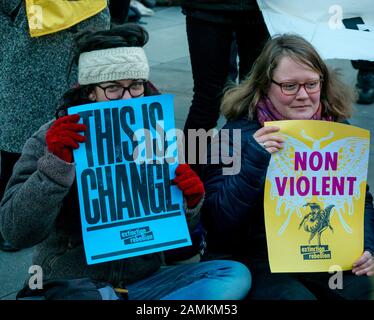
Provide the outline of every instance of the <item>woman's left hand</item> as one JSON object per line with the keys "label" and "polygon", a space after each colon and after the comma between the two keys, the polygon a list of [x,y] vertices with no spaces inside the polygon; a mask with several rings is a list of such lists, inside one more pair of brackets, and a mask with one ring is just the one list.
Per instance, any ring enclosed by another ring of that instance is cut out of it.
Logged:
{"label": "woman's left hand", "polygon": [[198,175],[194,172],[188,164],[179,164],[176,170],[176,176],[174,180],[173,180],[182,191],[183,195],[186,199],[188,208],[191,209],[195,207],[199,203],[203,196],[205,191],[204,186]]}
{"label": "woman's left hand", "polygon": [[275,126],[269,126],[267,127],[263,127],[255,132],[253,136],[253,137],[258,144],[262,146],[265,150],[272,154],[278,152],[281,148],[282,150],[284,142],[284,138],[275,134],[280,131],[280,128]]}
{"label": "woman's left hand", "polygon": [[352,272],[358,276],[363,275],[371,276],[374,275],[374,259],[372,255],[369,251],[365,251],[362,255],[353,265],[353,267]]}

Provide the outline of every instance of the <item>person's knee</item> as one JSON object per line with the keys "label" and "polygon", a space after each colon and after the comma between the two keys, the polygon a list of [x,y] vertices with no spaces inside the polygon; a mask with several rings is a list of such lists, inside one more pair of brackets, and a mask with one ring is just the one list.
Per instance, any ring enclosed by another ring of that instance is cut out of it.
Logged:
{"label": "person's knee", "polygon": [[239,262],[228,260],[221,260],[221,268],[225,268],[227,272],[224,274],[230,279],[230,283],[233,288],[235,288],[235,291],[233,291],[233,299],[243,299],[247,294],[251,288],[252,280],[251,274],[248,268],[243,264]]}
{"label": "person's knee", "polygon": [[237,280],[246,284],[247,284],[248,288],[248,291],[251,286],[252,278],[251,279],[251,274],[248,268],[243,264],[239,262],[233,261],[231,261],[231,266],[233,275],[235,276]]}

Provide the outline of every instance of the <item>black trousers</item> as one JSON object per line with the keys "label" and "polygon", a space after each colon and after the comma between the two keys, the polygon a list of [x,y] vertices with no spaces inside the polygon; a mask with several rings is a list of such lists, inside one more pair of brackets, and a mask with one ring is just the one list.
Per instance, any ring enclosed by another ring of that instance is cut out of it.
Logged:
{"label": "black trousers", "polygon": [[128,15],[130,3],[130,0],[110,0],[109,3],[109,9],[111,17],[112,22],[116,23],[117,24],[122,24],[127,21],[126,20]]}
{"label": "black trousers", "polygon": [[[269,35],[260,10],[249,13],[246,23],[237,22],[233,19],[232,23],[217,23],[201,19],[188,15],[186,17],[186,25],[192,72],[194,84],[193,91],[193,98],[185,124],[184,128],[185,142],[185,152],[186,160],[199,175],[202,167],[197,160],[197,165],[187,160],[189,159],[199,159],[199,151],[198,144],[188,140],[188,129],[203,129],[207,131],[216,127],[220,112],[220,105],[223,94],[230,72],[230,59],[232,45],[234,36],[236,37],[237,49],[239,60],[239,80],[243,80],[249,72],[255,60],[260,53]],[[190,155],[193,151],[196,155]]]}
{"label": "black trousers", "polygon": [[366,71],[374,72],[374,61],[358,60],[353,60],[355,61],[350,61],[352,62],[352,66],[356,69]]}
{"label": "black trousers", "polygon": [[242,79],[247,75],[251,68],[253,63],[261,51],[265,42],[268,38],[268,32],[260,11],[252,11],[249,18],[250,23],[216,23],[192,17],[187,15],[186,20],[187,33],[194,85],[192,102],[184,129],[186,135],[186,130],[191,129],[203,129],[208,130],[213,128],[217,125],[217,121],[219,117],[220,103],[223,91],[229,74],[231,46],[233,39],[235,33],[238,48],[239,64],[239,78]]}
{"label": "black trousers", "polygon": [[[329,286],[329,280],[334,275],[327,272],[309,273],[271,273],[268,262],[261,261],[251,261],[250,263],[246,263],[250,269],[252,276],[252,286],[248,298],[252,300],[346,300],[372,300],[374,296],[373,284],[371,278],[367,276],[356,276],[350,271],[344,271],[342,281],[342,289],[331,289]],[[336,282],[333,277],[332,282]]]}

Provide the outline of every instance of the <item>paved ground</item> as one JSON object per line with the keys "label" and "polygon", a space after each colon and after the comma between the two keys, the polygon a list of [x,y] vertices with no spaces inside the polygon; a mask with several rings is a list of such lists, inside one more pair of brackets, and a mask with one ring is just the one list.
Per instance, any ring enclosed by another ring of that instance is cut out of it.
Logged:
{"label": "paved ground", "polygon": [[[141,19],[147,23],[143,26],[150,32],[150,40],[146,48],[147,55],[151,66],[151,79],[163,93],[171,93],[175,94],[175,111],[176,127],[182,128],[187,115],[192,95],[192,79],[188,48],[185,27],[185,20],[178,7],[158,7],[156,14],[152,17]],[[5,253],[0,251],[0,299],[14,299],[15,293],[22,285],[27,276],[28,270],[31,265],[32,248],[14,253]],[[374,104],[366,106],[360,105],[355,105],[356,110],[353,118],[351,122],[355,125],[370,130],[373,135],[374,131]],[[332,66],[340,68],[345,81],[349,84],[353,86],[355,82],[356,72],[352,67],[349,61],[345,60],[332,60],[327,62]],[[368,183],[374,187],[374,143],[372,138],[371,147]],[[223,124],[223,119],[219,122]]]}

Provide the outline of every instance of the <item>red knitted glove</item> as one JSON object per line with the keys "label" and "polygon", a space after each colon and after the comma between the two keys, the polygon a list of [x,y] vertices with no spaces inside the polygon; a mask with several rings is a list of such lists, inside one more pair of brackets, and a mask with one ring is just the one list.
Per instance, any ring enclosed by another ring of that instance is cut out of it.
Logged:
{"label": "red knitted glove", "polygon": [[186,199],[188,208],[194,208],[199,202],[202,198],[204,194],[205,190],[204,191],[204,186],[198,175],[192,170],[188,164],[179,164],[176,170],[176,178],[173,180],[182,191],[183,195]]}
{"label": "red knitted glove", "polygon": [[55,121],[53,125],[48,129],[46,136],[46,141],[49,151],[57,156],[61,159],[67,162],[72,162],[73,160],[72,149],[77,149],[79,146],[78,142],[82,142],[86,141],[86,137],[79,134],[76,132],[86,131],[86,125],[77,123],[81,117],[77,114],[73,115],[69,115],[62,117]]}

